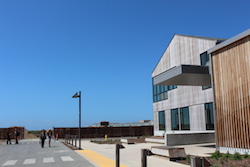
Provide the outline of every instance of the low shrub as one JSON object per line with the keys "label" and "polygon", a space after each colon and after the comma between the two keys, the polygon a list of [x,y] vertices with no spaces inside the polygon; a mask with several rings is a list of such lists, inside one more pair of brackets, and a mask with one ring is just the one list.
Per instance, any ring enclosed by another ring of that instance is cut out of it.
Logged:
{"label": "low shrub", "polygon": [[242,160],[242,156],[237,152],[234,153],[236,154],[233,154],[231,159],[234,160]]}
{"label": "low shrub", "polygon": [[222,155],[218,150],[216,151],[214,151],[216,152],[212,154],[210,158],[213,159],[218,159],[223,156]]}
{"label": "low shrub", "polygon": [[191,155],[189,153],[186,157],[187,162],[190,164],[191,162]]}
{"label": "low shrub", "polygon": [[246,154],[245,152],[244,157],[246,159],[250,158],[250,156],[247,152]]}
{"label": "low shrub", "polygon": [[230,155],[228,151],[227,153],[222,155],[222,159],[225,160],[231,158],[232,157],[231,153]]}

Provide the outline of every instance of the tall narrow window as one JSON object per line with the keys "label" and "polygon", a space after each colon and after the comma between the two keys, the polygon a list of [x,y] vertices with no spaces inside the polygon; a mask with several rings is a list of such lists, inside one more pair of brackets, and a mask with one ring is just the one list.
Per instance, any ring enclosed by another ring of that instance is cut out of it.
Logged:
{"label": "tall narrow window", "polygon": [[207,52],[203,52],[205,53],[200,54],[200,61],[202,66],[207,66],[207,62],[209,62],[209,54],[208,56]]}
{"label": "tall narrow window", "polygon": [[190,125],[189,112],[189,108],[187,107],[183,107],[185,108],[180,108],[180,116],[181,126],[181,130],[190,130]]}
{"label": "tall narrow window", "polygon": [[159,111],[158,114],[159,126],[159,130],[165,130],[165,111]]}
{"label": "tall narrow window", "polygon": [[205,110],[206,126],[206,130],[214,130],[214,116],[213,107],[213,103],[206,103],[205,106]]}
{"label": "tall narrow window", "polygon": [[[203,52],[205,53],[200,54],[200,60],[201,66],[208,66],[209,58],[209,56],[207,52]],[[202,86],[202,90],[204,90],[212,87],[210,86]]]}
{"label": "tall narrow window", "polygon": [[190,125],[189,112],[189,108],[187,107],[183,107],[185,108],[175,109],[171,109],[171,122],[172,130],[190,130]]}
{"label": "tall narrow window", "polygon": [[179,118],[178,109],[171,109],[171,122],[172,130],[179,130]]}

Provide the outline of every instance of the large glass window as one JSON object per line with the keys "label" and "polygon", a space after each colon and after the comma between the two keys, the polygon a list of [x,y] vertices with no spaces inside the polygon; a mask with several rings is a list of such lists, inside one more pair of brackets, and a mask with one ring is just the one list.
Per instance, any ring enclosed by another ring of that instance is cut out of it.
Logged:
{"label": "large glass window", "polygon": [[153,85],[153,102],[154,102],[160,101],[168,99],[168,91],[173,90],[171,89],[175,89],[178,87],[175,85]]}
{"label": "large glass window", "polygon": [[189,111],[189,107],[183,107],[185,108],[175,109],[171,109],[171,122],[172,130],[190,130],[190,126]]}
{"label": "large glass window", "polygon": [[159,126],[159,130],[165,130],[165,111],[159,111],[158,114]]}
{"label": "large glass window", "polygon": [[205,106],[205,110],[206,126],[206,130],[214,130],[214,116],[213,107],[213,103],[206,103]]}

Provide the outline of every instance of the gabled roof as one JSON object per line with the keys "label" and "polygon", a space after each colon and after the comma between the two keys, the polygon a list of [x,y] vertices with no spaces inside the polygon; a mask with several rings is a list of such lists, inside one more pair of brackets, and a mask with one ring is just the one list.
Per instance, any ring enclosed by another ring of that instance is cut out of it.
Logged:
{"label": "gabled roof", "polygon": [[174,34],[167,46],[162,55],[155,66],[152,72],[154,72],[154,71],[159,63],[165,52],[168,47],[176,35],[177,36],[181,36],[186,37],[197,38],[210,40],[217,41],[216,44],[218,44],[226,40],[227,39],[219,38],[205,37],[198,36],[188,35],[178,34]]}

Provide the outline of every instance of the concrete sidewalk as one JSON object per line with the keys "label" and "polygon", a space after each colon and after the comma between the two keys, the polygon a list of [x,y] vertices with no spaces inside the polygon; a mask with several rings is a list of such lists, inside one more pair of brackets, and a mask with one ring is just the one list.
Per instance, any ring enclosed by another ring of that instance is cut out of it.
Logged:
{"label": "concrete sidewalk", "polygon": [[[141,149],[151,149],[151,146],[164,146],[164,144],[152,143],[141,143],[137,144],[121,144],[126,148],[124,149],[120,149],[120,163],[125,166],[130,167],[137,167],[141,166]],[[93,143],[89,140],[83,140],[82,139],[81,144],[82,149],[86,150],[90,150],[115,162],[116,157],[115,149],[115,145],[113,144],[99,144]],[[210,156],[210,154],[215,152],[215,148],[211,147],[215,144],[213,143],[208,143],[204,144],[188,145],[176,146],[179,147],[184,147],[185,149],[186,154],[201,156]],[[190,166],[170,161],[167,157],[166,157],[154,155],[152,156],[147,156],[147,166],[150,167],[185,167]],[[93,164],[97,164],[94,159],[89,159]],[[88,159],[86,156],[84,158]],[[106,165],[104,163],[103,167]],[[114,162],[114,167],[115,167],[115,163]],[[97,165],[95,166],[99,166],[101,165]],[[95,158],[98,159],[98,157]]]}

